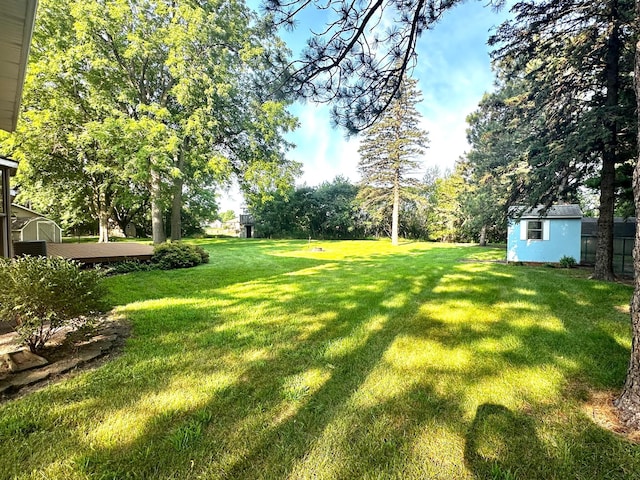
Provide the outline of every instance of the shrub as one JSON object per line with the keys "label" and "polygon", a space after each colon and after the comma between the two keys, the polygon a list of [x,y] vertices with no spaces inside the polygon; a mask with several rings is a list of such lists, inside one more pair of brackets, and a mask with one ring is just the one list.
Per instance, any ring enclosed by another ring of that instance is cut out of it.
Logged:
{"label": "shrub", "polygon": [[22,340],[32,352],[39,351],[57,330],[68,325],[78,325],[86,323],[88,316],[103,309],[105,291],[100,281],[101,272],[94,270],[82,270],[79,263],[60,258],[50,258],[25,256],[13,259],[0,259],[0,318],[13,323]]}
{"label": "shrub", "polygon": [[209,259],[209,255],[202,247],[178,242],[174,243],[166,243],[155,246],[154,253],[151,262],[162,269],[186,268],[196,266],[203,263],[208,263]]}
{"label": "shrub", "polygon": [[576,260],[573,257],[569,256],[563,256],[559,261],[560,266],[564,268],[572,268],[576,266],[577,264]]}
{"label": "shrub", "polygon": [[209,254],[205,249],[200,246],[194,246],[201,258],[201,263],[204,264],[208,264],[210,259]]}
{"label": "shrub", "polygon": [[120,274],[143,271],[150,271],[158,267],[148,262],[142,262],[138,260],[124,260],[126,261],[117,262],[109,264],[105,267],[105,272],[107,275],[116,274]]}

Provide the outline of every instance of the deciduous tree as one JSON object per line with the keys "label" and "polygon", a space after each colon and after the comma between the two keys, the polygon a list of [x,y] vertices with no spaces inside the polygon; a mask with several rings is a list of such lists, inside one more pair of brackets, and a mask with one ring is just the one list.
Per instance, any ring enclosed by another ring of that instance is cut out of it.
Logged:
{"label": "deciduous tree", "polygon": [[[87,185],[94,186],[89,204],[95,204],[103,233],[116,203],[131,183],[144,186],[149,195],[154,243],[164,240],[164,211],[174,210],[172,236],[179,239],[183,189],[195,195],[236,176],[242,186],[279,181],[283,173],[291,176],[298,166],[284,158],[289,146],[282,135],[297,125],[282,99],[269,94],[268,86],[287,52],[275,32],[240,1],[100,0],[76,0],[69,2],[41,1],[33,44],[33,60],[27,82],[24,121],[18,133],[28,139],[17,144],[28,149],[23,156],[39,172],[56,172],[56,179],[42,174],[40,182],[57,192],[60,185],[69,185],[68,194],[87,199]],[[28,183],[31,177],[25,176],[23,182]]]}

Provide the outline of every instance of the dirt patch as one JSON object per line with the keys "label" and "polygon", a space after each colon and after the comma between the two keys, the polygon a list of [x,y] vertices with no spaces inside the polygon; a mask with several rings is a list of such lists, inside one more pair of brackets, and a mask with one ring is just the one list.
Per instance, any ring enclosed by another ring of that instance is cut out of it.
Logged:
{"label": "dirt patch", "polygon": [[[76,374],[81,371],[97,367],[120,353],[130,332],[130,325],[122,319],[111,315],[106,315],[96,320],[93,328],[66,329],[55,334],[42,351],[37,353],[48,362],[44,365],[21,371],[11,371],[8,364],[0,365],[0,402],[27,394],[45,386]],[[0,335],[0,353],[18,352],[25,349],[20,343],[16,333],[12,331],[6,332]]]}
{"label": "dirt patch", "polygon": [[616,393],[609,391],[600,391],[596,392],[591,392],[590,398],[583,406],[583,410],[597,425],[614,433],[634,443],[640,444],[640,431],[626,426],[620,419],[618,415],[618,411],[613,403],[616,397]]}

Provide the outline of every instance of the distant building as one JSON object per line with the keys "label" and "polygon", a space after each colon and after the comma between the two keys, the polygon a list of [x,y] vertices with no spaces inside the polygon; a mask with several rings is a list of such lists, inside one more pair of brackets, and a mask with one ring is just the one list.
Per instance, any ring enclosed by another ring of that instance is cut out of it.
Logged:
{"label": "distant building", "polygon": [[255,235],[254,228],[254,221],[252,215],[246,213],[239,216],[239,224],[240,226],[239,230],[239,234],[240,238],[251,238]]}

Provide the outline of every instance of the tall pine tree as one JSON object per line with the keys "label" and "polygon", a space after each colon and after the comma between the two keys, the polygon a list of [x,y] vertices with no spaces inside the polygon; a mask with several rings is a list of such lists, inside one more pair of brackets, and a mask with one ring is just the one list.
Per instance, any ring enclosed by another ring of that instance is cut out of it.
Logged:
{"label": "tall pine tree", "polygon": [[391,100],[389,107],[366,133],[359,150],[360,155],[359,170],[362,176],[362,186],[359,196],[366,210],[385,214],[391,208],[391,236],[393,245],[398,245],[399,215],[401,199],[405,196],[406,188],[416,182],[410,175],[420,166],[419,157],[423,155],[428,143],[427,132],[420,128],[420,115],[414,106],[423,99],[417,87],[417,80],[404,78],[401,87]]}
{"label": "tall pine tree", "polygon": [[577,184],[594,175],[599,177],[600,191],[600,212],[598,224],[598,240],[594,278],[613,280],[613,224],[616,189],[616,168],[634,158],[635,149],[631,61],[633,3],[629,0],[608,0],[600,2],[581,0],[541,0],[520,2],[513,7],[515,19],[504,23],[489,43],[500,46],[494,54],[513,79],[517,78],[527,91],[521,98],[518,115],[527,121],[523,124],[528,134],[525,139],[531,179],[530,198],[548,205],[558,199],[569,196]]}

